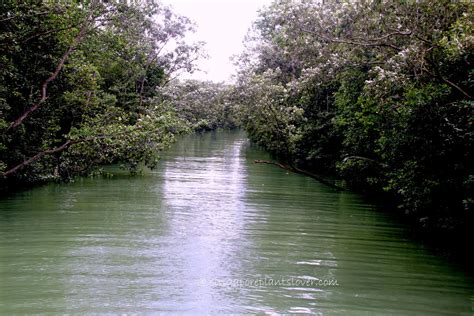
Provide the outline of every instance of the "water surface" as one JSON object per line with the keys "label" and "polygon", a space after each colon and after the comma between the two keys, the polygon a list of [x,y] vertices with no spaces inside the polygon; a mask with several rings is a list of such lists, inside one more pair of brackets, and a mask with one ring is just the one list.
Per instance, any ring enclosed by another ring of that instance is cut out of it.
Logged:
{"label": "water surface", "polygon": [[66,185],[47,185],[0,200],[0,315],[50,313],[147,313],[158,312],[176,314],[242,314],[401,315],[473,315],[474,283],[457,268],[406,237],[404,227],[353,193],[335,191],[309,178],[268,165],[252,163],[254,159],[268,159],[267,154],[249,143],[242,132],[219,132],[185,137],[165,153],[157,169],[135,178],[119,171],[111,178],[81,179]]}

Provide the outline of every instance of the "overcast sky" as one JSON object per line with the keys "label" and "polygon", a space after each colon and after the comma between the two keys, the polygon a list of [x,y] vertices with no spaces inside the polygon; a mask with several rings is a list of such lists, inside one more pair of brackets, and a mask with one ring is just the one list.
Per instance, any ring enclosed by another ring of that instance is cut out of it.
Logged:
{"label": "overcast sky", "polygon": [[217,82],[222,81],[228,81],[234,70],[230,57],[241,52],[243,48],[242,42],[247,31],[257,16],[257,11],[264,6],[268,6],[273,0],[162,0],[162,3],[170,5],[175,12],[188,17],[197,24],[197,32],[188,38],[191,40],[201,40],[206,42],[206,50],[210,58],[199,62],[199,66],[207,73],[197,73],[191,76],[195,79],[208,80]]}

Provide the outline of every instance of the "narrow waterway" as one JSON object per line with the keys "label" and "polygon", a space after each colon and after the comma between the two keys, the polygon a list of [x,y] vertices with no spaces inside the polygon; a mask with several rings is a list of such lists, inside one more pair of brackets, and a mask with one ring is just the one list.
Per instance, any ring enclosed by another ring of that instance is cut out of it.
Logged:
{"label": "narrow waterway", "polygon": [[140,313],[161,312],[175,314],[295,314],[300,313],[330,315],[472,315],[474,311],[474,283],[457,268],[406,237],[404,227],[353,193],[335,191],[307,177],[290,173],[270,165],[254,164],[253,159],[268,159],[267,154],[249,143],[243,132],[220,132],[185,137],[165,153],[157,169],[134,178],[118,170],[111,170],[114,176],[82,179],[68,185],[47,185],[0,200],[0,315],[51,313],[55,314]]}

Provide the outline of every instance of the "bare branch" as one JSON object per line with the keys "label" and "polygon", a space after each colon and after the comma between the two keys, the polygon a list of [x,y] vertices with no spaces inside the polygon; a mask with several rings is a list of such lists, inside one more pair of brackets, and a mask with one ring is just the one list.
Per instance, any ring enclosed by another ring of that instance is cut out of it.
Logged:
{"label": "bare branch", "polygon": [[336,185],[333,183],[326,180],[322,177],[318,175],[309,172],[298,168],[293,166],[287,166],[277,162],[265,160],[254,160],[254,163],[267,164],[275,165],[276,166],[285,170],[305,175],[314,179],[330,187],[339,191],[344,191],[345,189],[341,187]]}
{"label": "bare branch", "polygon": [[40,37],[54,33],[72,29],[73,28],[77,26],[78,25],[72,25],[67,27],[54,29],[38,33],[31,35],[22,41],[23,42],[27,42],[37,37]]}
{"label": "bare branch", "polygon": [[474,98],[460,87],[451,81],[440,74],[439,77],[440,79],[460,92],[465,96],[470,99]]}
{"label": "bare branch", "polygon": [[473,97],[456,84],[451,81],[443,76],[438,72],[438,74],[436,74],[430,71],[425,67],[423,67],[423,70],[430,75],[438,78],[452,87],[457,90],[465,96],[470,99],[473,99]]}

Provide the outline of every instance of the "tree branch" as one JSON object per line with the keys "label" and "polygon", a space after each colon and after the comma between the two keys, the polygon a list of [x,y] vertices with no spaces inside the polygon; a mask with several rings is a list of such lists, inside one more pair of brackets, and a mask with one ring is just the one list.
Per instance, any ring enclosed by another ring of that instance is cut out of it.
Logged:
{"label": "tree branch", "polygon": [[425,71],[430,75],[438,78],[452,87],[457,90],[465,96],[470,99],[474,99],[473,98],[470,94],[465,91],[460,87],[440,74],[441,73],[437,72],[439,74],[436,74],[430,71],[425,67],[423,67],[424,71]]}
{"label": "tree branch", "polygon": [[71,25],[71,26],[60,28],[50,30],[33,34],[21,41],[24,43],[29,41],[37,37],[41,37],[47,35],[57,32],[66,31],[64,30],[69,30],[77,26],[78,25]]}
{"label": "tree branch", "polygon": [[[377,39],[369,39],[369,41],[375,41],[371,43],[355,41],[349,39],[345,39],[333,38],[325,36],[313,31],[307,30],[301,27],[300,26],[300,30],[306,33],[308,33],[328,42],[337,43],[349,44],[351,45],[369,47],[388,47],[393,49],[397,51],[403,50],[399,47],[395,45],[388,43],[384,42],[374,42],[384,38],[385,38],[385,36]],[[395,33],[391,33],[386,36],[393,36],[394,34]]]}
{"label": "tree branch", "polygon": [[117,137],[117,136],[128,135],[129,131],[119,133],[115,134],[105,134],[93,136],[75,140],[68,140],[60,146],[53,148],[40,152],[24,161],[18,164],[6,171],[2,173],[0,173],[0,177],[6,177],[16,173],[25,167],[35,162],[45,156],[60,152],[65,150],[72,145],[86,142],[96,140]]}
{"label": "tree branch", "polygon": [[285,170],[305,175],[310,177],[334,189],[341,191],[345,191],[345,189],[334,184],[326,180],[322,177],[318,175],[309,172],[295,167],[293,166],[286,166],[280,163],[272,161],[264,160],[254,160],[254,163],[258,163],[269,164],[274,165]]}
{"label": "tree branch", "polygon": [[[52,13],[59,13],[62,11],[57,9],[59,8],[55,8],[55,10],[39,12],[29,15],[25,16],[28,17],[38,16],[45,15]],[[21,17],[18,15],[12,15],[12,16],[5,18],[0,19],[0,23],[2,23],[16,18]]]}
{"label": "tree branch", "polygon": [[71,145],[80,141],[74,141],[68,140],[63,144],[57,147],[43,151],[17,165],[1,174],[3,178],[4,177],[7,177],[13,174],[43,157],[47,155],[50,155],[55,153],[60,152],[66,149]]}
{"label": "tree branch", "polygon": [[[366,40],[374,42],[380,42],[380,41],[389,39],[390,37],[397,36],[408,36],[412,35],[412,32],[410,31],[402,32],[404,31],[395,30],[392,32],[377,38],[367,38]],[[353,38],[359,40],[364,40],[364,38]]]}
{"label": "tree branch", "polygon": [[59,74],[70,55],[74,51],[85,35],[89,25],[91,21],[89,17],[88,17],[83,24],[79,32],[74,39],[72,44],[69,47],[64,53],[60,59],[53,73],[42,83],[41,88],[41,96],[39,100],[27,109],[25,110],[23,114],[13,121],[8,128],[7,131],[15,128],[22,124],[22,123],[30,114],[38,109],[48,98],[47,94],[47,90],[49,83],[55,80]]}
{"label": "tree branch", "polygon": [[439,73],[439,78],[446,83],[454,88],[460,92],[465,96],[470,99],[474,98],[460,87],[440,74]]}
{"label": "tree branch", "polygon": [[144,73],[143,77],[141,79],[139,93],[139,106],[141,107],[143,103],[143,98],[144,100],[143,94],[145,85],[146,77],[147,73],[149,69],[152,64],[156,59],[158,57],[159,51],[154,54],[152,54],[149,58],[149,60],[145,66]]}

